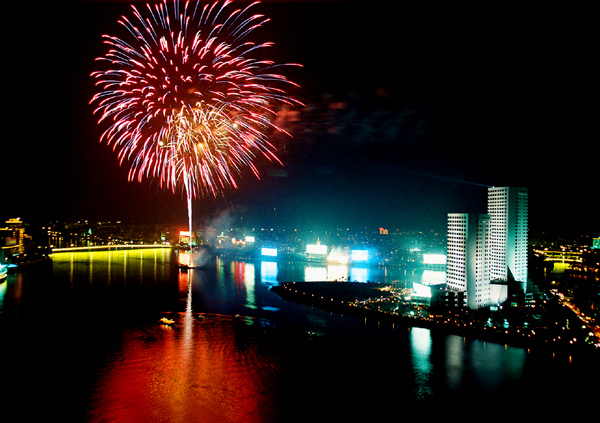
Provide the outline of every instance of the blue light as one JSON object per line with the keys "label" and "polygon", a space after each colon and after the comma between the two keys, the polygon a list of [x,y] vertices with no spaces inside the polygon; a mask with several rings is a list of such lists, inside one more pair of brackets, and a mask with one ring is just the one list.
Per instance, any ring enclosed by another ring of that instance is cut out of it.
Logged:
{"label": "blue light", "polygon": [[262,256],[273,257],[277,257],[277,249],[275,248],[261,248],[261,254]]}
{"label": "blue light", "polygon": [[362,261],[367,261],[369,257],[368,250],[352,250],[351,255],[351,259],[353,262]]}

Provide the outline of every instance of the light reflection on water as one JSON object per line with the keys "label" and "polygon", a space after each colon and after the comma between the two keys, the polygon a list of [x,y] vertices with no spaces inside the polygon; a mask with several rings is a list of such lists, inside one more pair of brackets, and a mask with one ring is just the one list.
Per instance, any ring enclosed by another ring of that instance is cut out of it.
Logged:
{"label": "light reflection on water", "polygon": [[431,373],[431,369],[432,365],[430,357],[431,351],[431,339],[429,330],[421,328],[411,328],[411,335],[410,339],[411,343],[411,355],[415,376],[416,390],[416,394],[419,399],[426,398],[433,394],[430,384],[429,378]]}
{"label": "light reflection on water", "polygon": [[[277,376],[281,365],[264,350],[260,350],[254,338],[258,331],[263,332],[256,318],[194,313],[192,301],[192,287],[195,270],[178,273],[179,290],[185,300],[185,311],[172,317],[178,322],[175,326],[152,325],[125,332],[121,349],[109,358],[97,382],[89,413],[89,421],[122,421],[257,422],[276,421]],[[250,291],[254,282],[253,266],[235,262],[233,266],[235,284],[246,282],[246,292]]]}
{"label": "light reflection on water", "polygon": [[[92,421],[154,421],[259,422],[300,420],[312,417],[317,407],[332,418],[350,404],[346,417],[355,417],[360,410],[372,415],[372,407],[383,399],[398,401],[405,405],[421,400],[440,400],[449,395],[499,395],[513,399],[512,391],[525,379],[529,367],[534,386],[537,374],[524,350],[436,332],[332,313],[284,301],[268,290],[272,285],[283,280],[301,280],[325,269],[327,276],[345,274],[346,270],[330,270],[328,266],[304,265],[267,261],[216,260],[214,266],[184,271],[174,265],[180,258],[169,249],[124,252],[62,253],[54,258],[52,285],[45,279],[39,290],[26,289],[36,275],[22,274],[10,275],[3,292],[2,313],[20,314],[22,304],[32,323],[47,313],[49,305],[62,304],[66,311],[77,306],[79,321],[61,327],[61,336],[70,340],[71,346],[53,345],[54,354],[62,359],[63,377],[74,379],[81,369],[68,360],[71,348],[76,344],[82,358],[98,349],[94,334],[88,332],[90,345],[77,345],[81,328],[94,312],[104,316],[116,313],[131,314],[143,311],[143,317],[105,330],[114,332],[119,341],[107,348],[98,364],[88,364],[89,394],[85,400],[86,418]],[[369,280],[413,280],[422,274],[410,270],[358,268],[358,273],[347,269],[352,280],[358,274]],[[34,337],[23,332],[23,350],[46,348]],[[169,316],[177,322],[173,327],[158,324],[159,316]],[[44,368],[36,368],[35,377],[45,379]],[[35,332],[45,330],[35,323]]]}
{"label": "light reflection on water", "polygon": [[252,324],[236,321],[230,317],[219,315],[207,315],[201,323],[188,313],[179,317],[183,324],[173,327],[157,325],[135,330],[127,330],[124,335],[121,349],[109,358],[97,381],[89,413],[90,421],[113,421],[258,422],[275,421],[276,411],[278,364],[273,358],[260,352],[252,338]]}
{"label": "light reflection on water", "polygon": [[[444,375],[443,386],[448,393],[457,394],[475,389],[490,392],[518,383],[523,373],[527,357],[527,353],[524,349],[466,338],[455,335],[447,335],[435,340],[430,330],[421,328],[410,328],[411,354],[417,389],[417,396],[422,399],[428,398],[435,394],[433,381],[434,373],[440,373]],[[438,354],[438,348],[442,353]]]}

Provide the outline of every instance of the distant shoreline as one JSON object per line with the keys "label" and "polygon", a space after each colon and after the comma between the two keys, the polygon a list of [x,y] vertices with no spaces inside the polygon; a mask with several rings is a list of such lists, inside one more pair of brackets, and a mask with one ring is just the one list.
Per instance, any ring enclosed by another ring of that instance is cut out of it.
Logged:
{"label": "distant shoreline", "polygon": [[[327,311],[396,323],[409,327],[417,327],[435,330],[442,330],[450,334],[477,339],[484,341],[525,349],[547,349],[554,352],[564,352],[569,354],[585,352],[592,353],[597,352],[588,348],[572,346],[551,344],[536,336],[530,337],[508,331],[488,328],[481,328],[469,325],[461,326],[452,323],[417,317],[413,317],[354,306],[349,300],[351,296],[356,296],[350,300],[355,302],[357,294],[364,298],[368,298],[373,291],[389,284],[348,282],[288,282],[272,287],[271,291],[285,300],[315,307]],[[323,286],[327,288],[327,296],[322,296]]]}

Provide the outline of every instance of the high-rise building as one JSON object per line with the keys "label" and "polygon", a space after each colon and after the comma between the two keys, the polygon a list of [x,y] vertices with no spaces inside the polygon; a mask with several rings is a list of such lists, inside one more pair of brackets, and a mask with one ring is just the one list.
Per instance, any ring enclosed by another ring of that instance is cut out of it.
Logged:
{"label": "high-rise building", "polygon": [[490,275],[492,280],[511,281],[520,282],[524,293],[526,289],[528,272],[528,188],[514,187],[490,187],[488,191],[488,213],[491,219],[491,249],[490,254],[491,264]]}
{"label": "high-rise building", "polygon": [[490,240],[490,215],[482,214],[450,213],[448,217],[447,271],[447,287],[453,291],[466,292],[467,306],[473,309],[490,306],[489,244]]}
{"label": "high-rise building", "polygon": [[4,228],[0,228],[0,249],[4,250],[7,256],[16,256],[23,253],[25,249],[25,240],[29,237],[25,233],[25,228],[20,218],[11,218],[5,222],[6,226]]}
{"label": "high-rise building", "polygon": [[504,187],[496,188],[488,188],[488,214],[454,213],[448,214],[447,255],[447,287],[452,290],[466,293],[467,307],[472,308],[479,308],[502,303],[506,298],[506,285],[511,281],[520,282],[524,293],[526,289],[527,277],[528,207],[528,192],[527,188]]}

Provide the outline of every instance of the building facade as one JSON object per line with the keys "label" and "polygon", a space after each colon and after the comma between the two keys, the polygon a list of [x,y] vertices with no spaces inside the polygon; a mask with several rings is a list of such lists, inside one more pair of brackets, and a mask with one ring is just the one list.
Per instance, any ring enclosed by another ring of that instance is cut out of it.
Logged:
{"label": "building facade", "polygon": [[528,248],[528,192],[527,188],[504,187],[488,189],[488,214],[456,213],[448,213],[447,252],[447,289],[465,293],[467,306],[473,309],[503,304],[507,297],[507,286],[509,282],[519,282],[524,293],[526,289],[528,270],[527,256]]}
{"label": "building facade", "polygon": [[515,187],[493,187],[488,189],[488,213],[491,219],[491,249],[490,254],[491,264],[490,275],[492,280],[519,282],[524,293],[526,291],[528,272],[528,192],[527,188]]}
{"label": "building facade", "polygon": [[490,306],[490,273],[489,258],[490,236],[490,215],[484,214],[450,213],[448,217],[447,271],[447,287],[453,291],[466,292],[467,306],[473,309]]}
{"label": "building facade", "polygon": [[16,256],[23,254],[25,247],[25,240],[29,237],[25,233],[25,228],[23,222],[18,218],[15,218],[5,221],[5,227],[0,228],[0,249],[2,249],[5,257]]}

